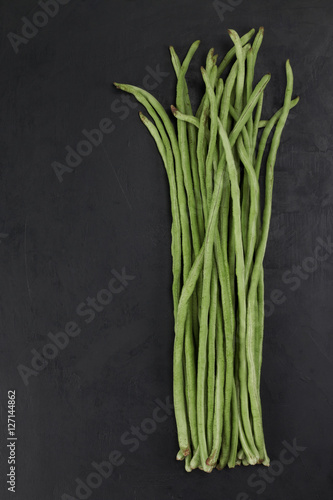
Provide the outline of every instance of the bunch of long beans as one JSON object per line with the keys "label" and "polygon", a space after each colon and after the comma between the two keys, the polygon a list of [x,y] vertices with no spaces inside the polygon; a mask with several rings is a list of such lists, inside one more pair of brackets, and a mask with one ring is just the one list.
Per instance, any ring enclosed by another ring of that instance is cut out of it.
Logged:
{"label": "bunch of long beans", "polygon": [[[268,235],[271,214],[274,166],[281,135],[290,109],[297,104],[298,98],[292,100],[293,76],[289,59],[286,63],[286,87],[283,105],[268,121],[261,118],[264,90],[270,79],[267,73],[253,88],[254,68],[263,37],[263,28],[259,28],[251,46],[250,41],[255,33],[253,29],[240,38],[233,29],[228,32],[234,45],[219,64],[212,48],[207,55],[205,68],[200,68],[206,90],[197,111],[193,112],[185,77],[191,60],[200,43],[193,42],[182,64],[174,49],[170,47],[172,63],[177,77],[176,106],[170,107],[177,120],[176,128],[165,110],[150,93],[132,85],[114,83],[119,88],[134,95],[150,115],[151,121],[140,112],[140,117],[154,139],[165,166],[170,188],[172,219],[173,294],[175,327],[174,352],[174,404],[180,450],[177,455],[178,460],[185,460],[185,470],[190,471],[196,467],[210,473],[212,469],[260,463],[269,466],[264,440],[260,394],[260,380],[264,318],[264,282],[263,261]],[[262,163],[266,163],[264,206],[260,207],[259,179]],[[265,162],[263,158],[271,131],[272,136]],[[220,78],[230,64],[230,69],[225,79]]]}

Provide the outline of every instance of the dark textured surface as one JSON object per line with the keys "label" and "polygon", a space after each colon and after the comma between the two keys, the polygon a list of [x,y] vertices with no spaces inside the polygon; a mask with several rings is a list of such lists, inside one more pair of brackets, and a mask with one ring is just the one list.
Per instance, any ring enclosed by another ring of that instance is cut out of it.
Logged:
{"label": "dark textured surface", "polygon": [[[327,243],[332,235],[333,180],[332,169],[332,38],[333,6],[329,0],[226,1],[223,21],[210,1],[158,1],[70,0],[44,27],[15,53],[6,34],[22,32],[22,15],[31,20],[40,7],[32,0],[1,1],[0,88],[0,210],[1,412],[0,497],[22,500],[52,500],[64,498],[118,499],[264,500],[332,500],[332,370],[333,350],[332,319],[333,255],[329,254],[309,273],[318,237]],[[161,420],[155,428],[151,419],[159,398],[163,404],[172,393],[172,362],[173,322],[171,298],[170,217],[167,181],[159,155],[137,115],[138,108],[119,108],[121,94],[110,84],[115,80],[141,85],[150,68],[168,72],[153,92],[167,108],[174,100],[175,79],[169,59],[168,44],[173,44],[182,56],[193,39],[203,40],[189,75],[190,86],[197,86],[199,67],[211,45],[222,55],[231,45],[226,30],[231,27],[242,33],[263,24],[266,33],[257,66],[257,76],[268,71],[272,73],[264,108],[267,115],[282,102],[285,81],[284,60],[290,56],[295,76],[295,94],[302,97],[284,132],[276,168],[273,217],[265,264],[267,310],[262,383],[262,400],[267,447],[272,461],[292,456],[283,441],[306,448],[289,464],[279,465],[260,482],[251,476],[261,468],[237,468],[207,475],[197,470],[188,475],[175,459],[177,448],[173,414],[164,420],[163,410],[154,413]],[[49,342],[48,333],[62,331],[68,322],[76,322],[82,331],[25,386],[16,367],[31,364],[31,349],[41,350]],[[115,126],[73,172],[65,172],[60,183],[51,165],[55,161],[64,163],[67,145],[74,147],[84,138],[81,131],[95,129],[103,118],[110,118]],[[6,406],[7,390],[17,390],[17,494],[7,492]],[[76,307],[108,286],[113,271],[123,269],[135,278],[87,323],[92,315],[78,316]],[[76,477],[84,481],[93,470],[92,462],[104,462],[114,449],[122,453],[122,464],[92,492],[75,494]],[[150,435],[122,444],[121,435],[142,424]],[[283,291],[284,303],[274,306],[270,298],[274,288]],[[292,266],[303,266],[302,277],[291,280],[298,270]]]}

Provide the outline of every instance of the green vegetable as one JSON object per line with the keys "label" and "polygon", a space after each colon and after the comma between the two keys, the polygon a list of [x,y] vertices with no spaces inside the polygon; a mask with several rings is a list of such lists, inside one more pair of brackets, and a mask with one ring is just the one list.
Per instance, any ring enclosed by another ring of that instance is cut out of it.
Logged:
{"label": "green vegetable", "polygon": [[[264,91],[271,75],[264,75],[253,90],[254,70],[264,31],[261,27],[250,46],[255,29],[240,38],[235,30],[228,30],[233,46],[218,66],[214,48],[208,52],[205,67],[200,69],[206,89],[197,110],[193,112],[186,80],[188,67],[200,41],[193,42],[181,64],[174,48],[170,47],[171,58],[177,79],[176,106],[170,106],[176,122],[172,122],[165,110],[153,96],[146,91],[132,85],[114,84],[119,88],[134,95],[150,115],[150,119],[140,112],[140,118],[154,139],[165,167],[169,183],[172,215],[172,225],[173,295],[175,326],[173,368],[174,405],[179,445],[177,460],[184,460],[186,472],[198,468],[205,471],[258,463],[269,464],[264,438],[260,392],[260,380],[264,323],[264,275],[263,264],[271,217],[274,168],[281,136],[290,109],[298,103],[298,98],[292,100],[293,76],[289,60],[286,64],[287,84],[282,108],[269,119],[262,119]],[[260,208],[259,178],[265,151],[269,149],[265,166],[265,190],[263,212]],[[230,63],[232,67],[224,81],[221,76]],[[268,139],[274,132],[269,147]]]}

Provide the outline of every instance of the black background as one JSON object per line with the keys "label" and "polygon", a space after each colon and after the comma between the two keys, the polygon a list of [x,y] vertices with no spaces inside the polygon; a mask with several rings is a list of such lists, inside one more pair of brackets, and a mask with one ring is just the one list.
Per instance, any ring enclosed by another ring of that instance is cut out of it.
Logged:
{"label": "black background", "polygon": [[[282,274],[314,254],[318,236],[327,241],[332,234],[333,181],[332,170],[332,70],[333,6],[329,0],[229,1],[223,20],[209,0],[158,1],[70,0],[53,19],[15,53],[6,34],[21,34],[24,16],[31,20],[40,7],[32,0],[1,1],[0,19],[2,31],[0,57],[0,191],[1,425],[1,497],[22,500],[54,500],[66,493],[75,497],[75,478],[85,479],[93,470],[91,463],[105,461],[112,450],[120,450],[126,460],[88,498],[101,500],[212,499],[332,500],[332,366],[333,354],[332,309],[333,255],[318,264],[318,269],[302,278],[296,291],[282,281]],[[172,43],[181,57],[197,37],[203,41],[188,74],[190,87],[201,88],[199,68],[212,45],[220,55],[232,46],[226,30],[232,27],[242,34],[263,24],[265,36],[257,64],[256,78],[269,71],[273,75],[266,93],[264,113],[267,117],[281,105],[285,85],[284,62],[289,56],[295,75],[294,95],[301,95],[300,104],[294,109],[284,132],[276,166],[273,215],[265,265],[266,300],[274,289],[280,289],[287,299],[266,317],[262,389],[263,413],[268,452],[272,460],[278,460],[286,440],[307,448],[268,483],[262,495],[247,480],[258,468],[240,467],[207,475],[197,470],[188,475],[175,459],[177,444],[173,414],[132,453],[119,441],[122,434],[151,417],[158,397],[162,402],[172,395],[173,320],[171,295],[170,220],[168,189],[164,168],[152,140],[136,115],[139,107],[120,112],[109,108],[122,94],[112,86],[113,80],[141,85],[149,67],[168,73],[152,92],[167,109],[175,100],[175,81],[167,47]],[[48,341],[47,332],[60,332],[70,320],[79,323],[82,332],[25,386],[16,368],[20,363],[30,367],[32,349],[41,350]],[[84,138],[81,131],[95,129],[103,118],[110,118],[115,126],[73,172],[65,172],[60,183],[51,164],[55,161],[64,163],[67,145],[74,147]],[[136,277],[88,324],[74,312],[80,303],[108,286],[112,269],[123,269]],[[7,492],[6,406],[8,390],[17,390],[17,494]]]}

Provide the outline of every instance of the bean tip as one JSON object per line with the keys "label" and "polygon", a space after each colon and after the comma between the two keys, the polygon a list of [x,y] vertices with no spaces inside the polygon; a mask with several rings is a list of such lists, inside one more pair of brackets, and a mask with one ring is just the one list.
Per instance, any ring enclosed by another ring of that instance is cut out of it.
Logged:
{"label": "bean tip", "polygon": [[146,124],[146,123],[150,121],[148,119],[140,110],[139,115],[139,116],[142,122]]}
{"label": "bean tip", "polygon": [[215,467],[216,463],[216,461],[213,456],[209,457],[208,457],[206,461],[206,465],[210,467]]}
{"label": "bean tip", "polygon": [[231,38],[236,39],[234,38],[238,38],[238,36],[237,32],[233,29],[228,29],[228,32]]}
{"label": "bean tip", "polygon": [[173,114],[175,115],[177,113],[178,109],[173,105],[170,106],[170,107]]}

